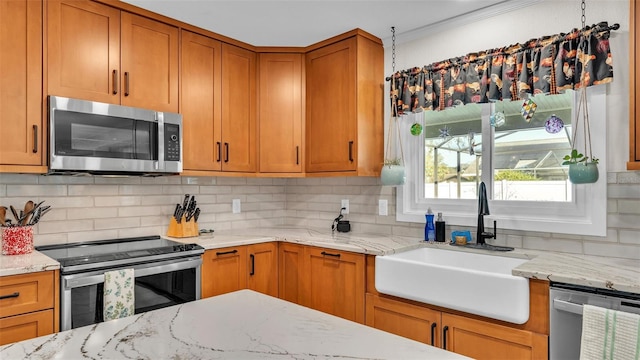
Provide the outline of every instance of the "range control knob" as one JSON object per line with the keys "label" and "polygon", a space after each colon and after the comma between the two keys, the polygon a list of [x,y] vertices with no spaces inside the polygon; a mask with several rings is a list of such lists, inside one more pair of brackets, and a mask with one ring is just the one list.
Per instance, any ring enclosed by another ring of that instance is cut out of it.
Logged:
{"label": "range control knob", "polygon": [[178,140],[178,136],[174,134],[170,136],[170,139],[175,142],[176,141]]}

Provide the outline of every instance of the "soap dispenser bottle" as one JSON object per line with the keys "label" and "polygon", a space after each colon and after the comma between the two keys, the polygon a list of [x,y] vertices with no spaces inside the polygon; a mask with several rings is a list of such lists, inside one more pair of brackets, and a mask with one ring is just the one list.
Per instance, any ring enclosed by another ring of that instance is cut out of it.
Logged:
{"label": "soap dispenser bottle", "polygon": [[439,211],[435,224],[435,241],[438,242],[444,242],[445,240],[445,222],[442,217],[442,213],[440,212]]}
{"label": "soap dispenser bottle", "polygon": [[434,215],[430,207],[428,210],[425,216],[426,217],[425,234],[425,241],[433,242],[435,239],[435,230],[434,219]]}

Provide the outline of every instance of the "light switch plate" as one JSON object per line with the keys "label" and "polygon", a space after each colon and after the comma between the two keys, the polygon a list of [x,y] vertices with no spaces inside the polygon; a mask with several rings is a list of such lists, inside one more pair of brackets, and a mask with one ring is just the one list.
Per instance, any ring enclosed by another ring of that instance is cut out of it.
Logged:
{"label": "light switch plate", "polygon": [[379,215],[382,216],[387,216],[388,214],[388,201],[385,199],[380,199],[379,202]]}
{"label": "light switch plate", "polygon": [[346,209],[343,212],[343,214],[349,214],[349,200],[347,199],[342,199],[341,202],[341,207]]}
{"label": "light switch plate", "polygon": [[237,214],[241,213],[241,203],[240,199],[233,199],[232,202],[232,213]]}

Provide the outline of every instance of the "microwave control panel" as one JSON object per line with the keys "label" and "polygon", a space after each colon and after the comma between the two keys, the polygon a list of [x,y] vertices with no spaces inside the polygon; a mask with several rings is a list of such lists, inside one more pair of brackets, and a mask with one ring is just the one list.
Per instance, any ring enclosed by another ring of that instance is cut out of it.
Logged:
{"label": "microwave control panel", "polygon": [[164,123],[165,145],[165,161],[180,161],[180,132],[179,125],[174,124],[170,124]]}

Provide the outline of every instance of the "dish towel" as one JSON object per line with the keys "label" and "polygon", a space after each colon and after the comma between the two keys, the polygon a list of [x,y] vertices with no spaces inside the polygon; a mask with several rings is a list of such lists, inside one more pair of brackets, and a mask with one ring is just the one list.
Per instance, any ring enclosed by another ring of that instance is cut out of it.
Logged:
{"label": "dish towel", "polygon": [[123,269],[119,270],[105,272],[103,307],[103,316],[105,321],[126,317],[134,314],[135,310],[134,281],[134,269]]}
{"label": "dish towel", "polygon": [[603,360],[636,360],[640,359],[640,315],[588,305],[583,305],[583,317],[580,360],[590,360],[594,359]]}

